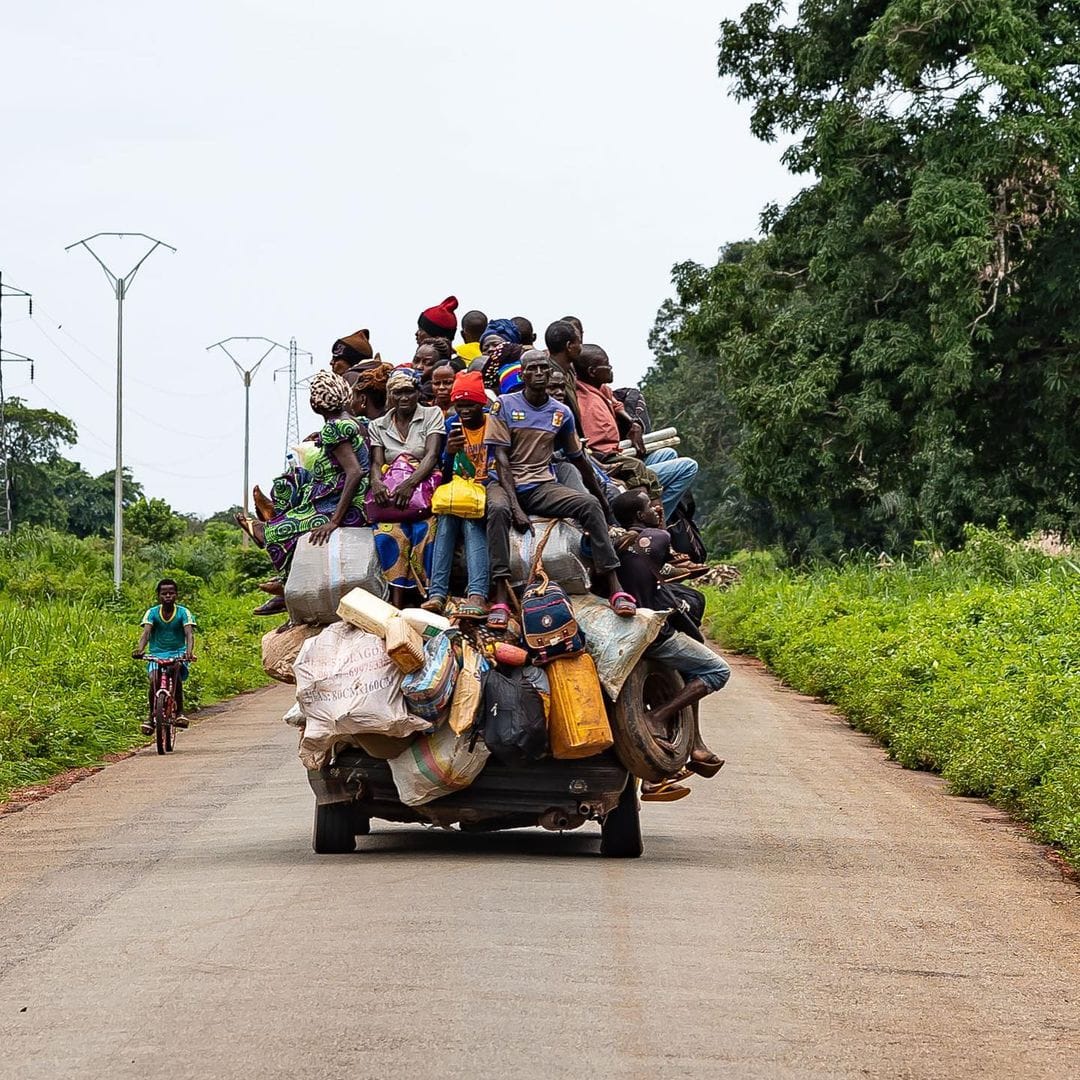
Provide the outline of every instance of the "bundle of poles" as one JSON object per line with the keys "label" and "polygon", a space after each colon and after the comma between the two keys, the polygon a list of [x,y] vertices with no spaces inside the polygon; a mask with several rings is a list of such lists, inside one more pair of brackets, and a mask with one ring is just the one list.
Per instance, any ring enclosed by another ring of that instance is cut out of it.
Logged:
{"label": "bundle of poles", "polygon": [[[648,452],[670,447],[678,447],[681,441],[677,433],[677,429],[673,427],[668,427],[646,433],[643,437],[643,441]],[[619,444],[619,452],[625,452],[632,449],[630,440],[624,439]]]}

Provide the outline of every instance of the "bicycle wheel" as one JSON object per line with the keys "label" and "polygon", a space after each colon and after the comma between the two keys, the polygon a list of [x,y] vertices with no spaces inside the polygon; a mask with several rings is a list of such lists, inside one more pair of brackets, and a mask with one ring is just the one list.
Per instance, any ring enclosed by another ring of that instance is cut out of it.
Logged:
{"label": "bicycle wheel", "polygon": [[157,679],[157,684],[154,697],[154,720],[156,744],[158,755],[166,753],[166,731],[169,731],[168,738],[171,744],[171,724],[167,716],[166,704],[168,695],[161,687],[162,676],[159,672]]}

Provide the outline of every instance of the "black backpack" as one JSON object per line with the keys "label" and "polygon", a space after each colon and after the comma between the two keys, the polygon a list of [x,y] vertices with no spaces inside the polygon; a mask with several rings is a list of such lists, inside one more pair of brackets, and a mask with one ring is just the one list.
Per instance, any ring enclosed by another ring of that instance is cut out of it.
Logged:
{"label": "black backpack", "polygon": [[671,537],[671,546],[674,551],[686,555],[696,563],[702,564],[708,561],[708,554],[700,531],[694,519],[695,506],[691,495],[685,495],[665,525]]}
{"label": "black backpack", "polygon": [[508,765],[524,765],[546,756],[548,752],[548,736],[543,702],[537,690],[522,679],[521,669],[511,669],[508,675],[497,669],[490,669],[484,677],[483,706],[475,726],[491,753],[501,762]]}

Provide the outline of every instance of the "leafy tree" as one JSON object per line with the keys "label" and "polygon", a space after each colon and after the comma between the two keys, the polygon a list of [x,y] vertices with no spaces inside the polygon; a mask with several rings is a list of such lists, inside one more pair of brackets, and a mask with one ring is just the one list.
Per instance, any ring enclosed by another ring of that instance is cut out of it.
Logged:
{"label": "leafy tree", "polygon": [[61,449],[77,440],[77,429],[70,419],[50,410],[30,408],[21,398],[13,397],[5,402],[5,447],[8,463],[12,516],[15,523],[23,522],[64,528],[67,514],[62,500],[55,490],[48,468],[61,460]]}
{"label": "leafy tree", "polygon": [[[792,138],[784,163],[814,180],[786,208],[766,207],[762,219],[767,236],[738,269],[676,267],[677,299],[660,313],[660,330],[681,354],[714,366],[718,376],[710,402],[730,408],[738,439],[718,467],[730,468],[747,499],[769,506],[756,527],[803,553],[861,544],[900,546],[923,534],[954,542],[966,521],[992,524],[1005,515],[1016,527],[1080,528],[1077,476],[1080,433],[1071,421],[1080,406],[1080,306],[1078,196],[1080,153],[1080,9],[1055,0],[1002,0],[990,5],[947,0],[805,0],[788,24],[780,0],[765,0],[720,27],[719,68],[738,98],[752,102],[751,128],[761,139]],[[653,394],[670,378],[661,355],[648,384]]]}
{"label": "leafy tree", "polygon": [[[56,493],[66,508],[65,528],[79,537],[111,535],[114,513],[114,473],[110,471],[93,478],[80,464],[60,457],[56,462],[46,468]],[[123,507],[128,508],[143,496],[142,486],[134,480],[130,468],[123,469]]]}
{"label": "leafy tree", "polygon": [[143,497],[126,510],[124,516],[126,527],[153,542],[168,543],[177,540],[187,532],[187,521],[175,513],[166,501],[158,498],[147,499]]}

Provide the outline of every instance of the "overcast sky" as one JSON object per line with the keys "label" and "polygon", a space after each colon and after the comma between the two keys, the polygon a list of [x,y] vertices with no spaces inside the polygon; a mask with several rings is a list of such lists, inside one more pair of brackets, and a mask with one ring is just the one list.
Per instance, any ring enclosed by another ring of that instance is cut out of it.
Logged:
{"label": "overcast sky", "polygon": [[[417,313],[451,294],[494,317],[529,316],[539,329],[566,312],[583,318],[587,339],[607,347],[620,385],[637,382],[650,362],[646,339],[676,261],[712,261],[721,244],[756,234],[761,206],[790,198],[799,185],[779,164],[779,148],[758,143],[748,133],[748,107],[729,100],[714,68],[718,22],[744,8],[745,0],[543,3],[320,0],[220,0],[179,4],[36,0],[31,4],[4,3],[1,69],[0,269],[4,281],[34,293],[34,319],[15,300],[4,301],[3,346],[37,359],[35,383],[22,365],[5,365],[5,391],[74,418],[81,438],[70,454],[95,475],[113,467],[116,304],[105,277],[86,252],[63,247],[95,232],[128,230],[151,233],[179,250],[158,250],[142,268],[125,303],[125,459],[147,490],[184,512],[213,513],[241,500],[244,389],[226,357],[205,347],[231,335],[264,335],[287,345],[291,335],[324,366],[334,338],[367,326],[385,360],[411,357]],[[287,392],[284,351],[273,353],[252,386],[252,479],[267,485],[283,463]],[[125,240],[99,250],[121,274],[142,255],[141,241]],[[301,435],[315,427],[302,392]]]}

